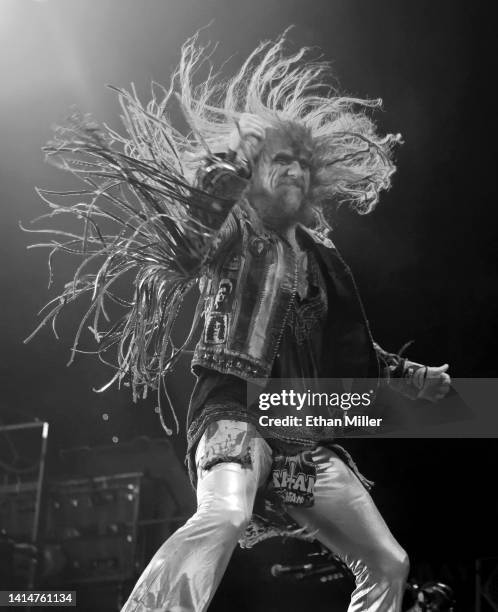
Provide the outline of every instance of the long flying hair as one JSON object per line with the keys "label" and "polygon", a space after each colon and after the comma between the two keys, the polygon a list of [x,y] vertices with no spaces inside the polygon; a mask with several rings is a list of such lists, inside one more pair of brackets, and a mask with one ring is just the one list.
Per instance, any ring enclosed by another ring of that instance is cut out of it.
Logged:
{"label": "long flying hair", "polygon": [[173,82],[179,90],[178,97],[192,130],[185,151],[186,166],[193,172],[198,157],[206,154],[206,148],[212,151],[225,151],[234,125],[242,113],[255,114],[270,127],[278,128],[283,123],[298,123],[307,129],[313,141],[313,166],[311,190],[311,201],[317,208],[332,203],[347,203],[360,214],[369,213],[377,203],[381,190],[389,188],[395,168],[392,157],[393,145],[401,140],[400,134],[379,135],[368,111],[381,105],[381,99],[368,100],[339,95],[327,82],[330,78],[330,66],[327,62],[307,60],[311,50],[304,48],[293,54],[285,54],[286,32],[275,41],[262,42],[249,56],[235,75],[227,81],[209,67],[209,73],[200,84],[195,85],[196,75],[209,60],[209,49],[198,44],[197,35],[183,45],[180,65],[174,75]]}
{"label": "long flying hair", "polygon": [[[45,151],[54,164],[83,181],[84,186],[68,191],[38,190],[50,210],[37,220],[73,219],[71,229],[33,229],[48,239],[31,246],[49,248],[50,282],[54,255],[64,253],[81,258],[70,281],[42,311],[42,319],[34,333],[50,322],[55,332],[56,319],[69,303],[87,297],[90,302],[75,335],[71,360],[80,351],[80,335],[89,330],[97,344],[94,353],[115,371],[107,386],[125,381],[131,386],[134,398],[145,396],[149,388],[157,391],[159,404],[165,377],[195,332],[196,323],[203,314],[200,301],[188,339],[176,344],[171,334],[184,298],[203,275],[216,230],[202,222],[198,207],[214,196],[200,192],[194,180],[201,158],[226,150],[231,132],[242,113],[254,113],[270,127],[297,124],[312,138],[313,158],[311,201],[318,211],[331,203],[347,202],[362,214],[371,211],[382,189],[388,188],[394,168],[391,155],[396,135],[379,136],[366,111],[381,104],[379,100],[362,100],[340,96],[324,84],[329,68],[326,63],[307,61],[308,52],[305,48],[292,55],[284,55],[285,34],[275,42],[262,42],[250,55],[235,76],[226,81],[210,67],[210,50],[198,44],[197,35],[183,45],[180,62],[167,89],[153,82],[151,100],[143,106],[133,86],[130,92],[118,89],[124,131],[120,133],[77,114],[58,130]],[[171,119],[179,104],[190,128],[181,131]],[[209,73],[200,79],[203,68]]]}

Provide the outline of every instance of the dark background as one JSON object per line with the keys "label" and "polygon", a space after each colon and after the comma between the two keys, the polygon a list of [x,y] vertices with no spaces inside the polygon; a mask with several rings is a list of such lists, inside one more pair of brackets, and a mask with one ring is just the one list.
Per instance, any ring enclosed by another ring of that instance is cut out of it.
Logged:
{"label": "dark background", "polygon": [[[106,382],[108,374],[93,358],[81,356],[69,370],[64,368],[80,311],[76,307],[61,320],[59,342],[45,329],[28,346],[21,343],[35,325],[36,313],[48,299],[46,256],[41,250],[25,251],[31,237],[17,228],[45,211],[33,187],[59,188],[70,183],[58,171],[45,164],[40,150],[50,136],[50,126],[63,120],[72,104],[119,128],[117,99],[105,84],[127,87],[133,82],[145,100],[151,79],[165,83],[178,59],[182,41],[213,20],[204,38],[220,42],[215,61],[234,56],[227,68],[236,67],[261,39],[274,37],[292,24],[291,47],[316,46],[332,64],[342,91],[361,97],[384,98],[384,110],[376,115],[382,131],[401,132],[406,143],[397,152],[398,169],[392,187],[371,216],[361,218],[344,210],[338,216],[334,238],[356,275],[376,340],[391,351],[414,338],[410,358],[432,365],[450,362],[453,377],[492,377],[496,375],[496,204],[494,178],[495,157],[490,129],[496,119],[490,88],[493,77],[490,67],[491,16],[483,4],[451,1],[341,0],[101,0],[94,2],[79,0],[0,0],[0,56],[1,210],[2,366],[1,424],[41,418],[51,423],[51,455],[64,448],[126,442],[140,435],[163,436],[152,400],[133,404],[127,390],[95,394],[91,389]],[[450,563],[463,597],[471,597],[473,579],[469,567],[475,557],[497,554],[496,440],[365,440],[355,451],[363,472],[378,482],[374,496],[396,536],[410,553],[416,572],[424,564],[440,574]],[[281,555],[275,543],[237,557],[212,609],[221,609],[236,587],[250,609],[298,610],[285,603],[284,591],[268,582],[266,596],[275,588],[280,602],[265,608],[257,598],[257,580],[266,580],[260,568],[262,559]],[[191,379],[187,359],[170,382],[178,414],[185,415]],[[68,279],[74,261],[56,260],[56,290]],[[182,434],[172,440],[179,457],[185,452]],[[239,563],[250,568],[240,578]]]}

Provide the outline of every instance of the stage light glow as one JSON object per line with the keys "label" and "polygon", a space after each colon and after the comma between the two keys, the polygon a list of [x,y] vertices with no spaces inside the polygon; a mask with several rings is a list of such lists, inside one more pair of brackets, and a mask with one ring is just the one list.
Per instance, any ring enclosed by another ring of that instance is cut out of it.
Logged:
{"label": "stage light glow", "polygon": [[44,0],[0,0],[0,40],[4,50],[0,65],[7,83],[3,90],[3,101],[15,107],[19,98],[27,99],[39,98],[51,91],[65,92],[71,103],[89,106],[91,101],[88,93],[89,67],[86,62],[82,30],[77,17],[79,5],[71,2],[66,4]]}

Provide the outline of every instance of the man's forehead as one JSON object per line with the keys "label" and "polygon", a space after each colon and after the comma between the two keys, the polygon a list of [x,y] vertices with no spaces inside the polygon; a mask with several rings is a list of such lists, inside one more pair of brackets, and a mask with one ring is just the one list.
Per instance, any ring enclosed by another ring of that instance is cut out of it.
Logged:
{"label": "man's forehead", "polygon": [[286,151],[290,152],[297,157],[304,157],[309,158],[312,154],[312,148],[311,139],[304,128],[290,126],[285,129],[267,128],[265,138],[264,148],[267,154],[271,155],[280,151]]}

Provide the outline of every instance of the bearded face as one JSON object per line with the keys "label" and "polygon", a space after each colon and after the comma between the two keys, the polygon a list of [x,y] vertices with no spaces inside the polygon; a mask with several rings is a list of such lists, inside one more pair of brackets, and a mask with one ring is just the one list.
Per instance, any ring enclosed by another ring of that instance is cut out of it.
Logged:
{"label": "bearded face", "polygon": [[263,222],[269,226],[277,229],[288,227],[304,219],[308,208],[307,199],[309,194],[312,150],[306,133],[301,128],[302,134],[296,133],[296,128],[285,130],[267,129],[263,147],[255,166],[250,191],[250,198]]}

